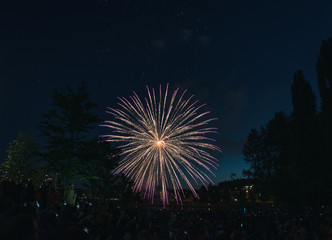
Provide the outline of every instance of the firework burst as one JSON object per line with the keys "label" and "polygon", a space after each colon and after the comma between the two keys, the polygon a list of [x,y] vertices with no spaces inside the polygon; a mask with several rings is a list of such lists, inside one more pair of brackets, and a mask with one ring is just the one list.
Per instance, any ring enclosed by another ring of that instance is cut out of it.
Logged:
{"label": "firework burst", "polygon": [[207,112],[198,113],[205,104],[197,106],[198,101],[193,101],[193,95],[185,100],[185,90],[181,95],[178,88],[168,97],[169,92],[167,84],[164,95],[162,92],[162,87],[160,85],[158,96],[153,88],[151,90],[147,87],[148,96],[142,101],[134,91],[129,100],[123,97],[119,98],[118,109],[111,108],[106,112],[113,115],[116,120],[110,121],[105,121],[102,126],[108,127],[112,129],[112,134],[101,136],[107,138],[107,141],[116,142],[123,142],[121,146],[123,158],[114,171],[114,175],[122,173],[133,181],[133,190],[136,192],[144,191],[144,196],[153,200],[157,187],[161,187],[163,205],[168,204],[168,188],[172,188],[177,202],[182,204],[181,195],[185,197],[182,185],[185,183],[190,189],[195,197],[199,198],[191,182],[206,185],[212,182],[207,173],[214,175],[210,168],[217,168],[217,159],[210,155],[209,150],[220,151],[219,147],[212,144],[213,139],[205,136],[210,133],[216,133],[216,128],[206,126],[215,119],[206,119]]}

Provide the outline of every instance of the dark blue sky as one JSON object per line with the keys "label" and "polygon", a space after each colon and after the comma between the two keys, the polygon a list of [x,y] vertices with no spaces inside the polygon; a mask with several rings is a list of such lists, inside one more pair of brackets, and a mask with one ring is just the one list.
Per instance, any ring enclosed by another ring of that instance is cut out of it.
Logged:
{"label": "dark blue sky", "polygon": [[0,124],[1,128],[0,157],[4,160],[9,142],[15,138],[18,132],[30,131],[37,134],[36,126],[40,120],[40,114],[50,109],[51,95],[54,88],[63,91],[67,85],[75,88],[82,80],[87,84],[92,100],[99,105],[98,113],[103,120],[110,117],[103,112],[107,106],[115,106],[117,96],[130,96],[133,90],[145,95],[145,85],[156,87],[170,83],[171,88],[187,89],[201,101],[207,103],[207,108],[212,110],[211,117],[220,118],[215,123],[220,131],[215,137],[223,151],[216,181],[227,180],[232,172],[240,176],[245,165],[241,156],[242,147],[251,128],[256,128],[270,120],[277,111],[291,112],[290,86],[294,72],[301,68],[317,94],[315,67],[321,41],[332,35],[332,1],[146,1],[79,1],[72,5],[46,1],[36,4],[15,2],[10,6],[0,7]]}

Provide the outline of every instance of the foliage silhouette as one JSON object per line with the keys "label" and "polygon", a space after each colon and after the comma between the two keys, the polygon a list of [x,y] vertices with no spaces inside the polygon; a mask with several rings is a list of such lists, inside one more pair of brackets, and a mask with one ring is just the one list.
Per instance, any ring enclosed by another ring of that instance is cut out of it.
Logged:
{"label": "foliage silhouette", "polygon": [[45,174],[45,171],[41,163],[41,160],[39,154],[39,146],[37,142],[33,140],[31,133],[18,133],[17,138],[11,142],[7,151],[8,155],[7,159],[3,162],[1,166],[1,170],[4,176],[9,179],[14,181],[18,183],[28,184],[29,182],[36,186],[39,186]]}
{"label": "foliage silhouette", "polygon": [[250,168],[243,171],[243,175],[256,180],[261,184],[263,191],[273,196],[279,203],[294,207],[295,206],[327,204],[331,204],[332,198],[332,150],[332,50],[332,37],[323,42],[320,49],[320,55],[316,65],[317,69],[317,79],[321,100],[321,111],[317,113],[316,98],[309,83],[304,77],[302,71],[297,71],[294,75],[291,87],[293,110],[290,117],[282,112],[276,113],[274,117],[266,125],[261,127],[260,130],[252,129],[248,137],[243,149],[244,160],[249,163]]}
{"label": "foliage silhouette", "polygon": [[52,109],[42,115],[42,119],[39,125],[42,135],[47,140],[42,155],[47,162],[50,170],[57,173],[60,184],[66,186],[71,185],[73,181],[81,178],[87,163],[84,158],[86,143],[89,139],[89,131],[94,128],[99,119],[92,110],[98,106],[92,102],[84,84],[80,84],[76,93],[71,88],[67,87],[68,93],[66,94],[62,94],[55,90],[52,96]]}

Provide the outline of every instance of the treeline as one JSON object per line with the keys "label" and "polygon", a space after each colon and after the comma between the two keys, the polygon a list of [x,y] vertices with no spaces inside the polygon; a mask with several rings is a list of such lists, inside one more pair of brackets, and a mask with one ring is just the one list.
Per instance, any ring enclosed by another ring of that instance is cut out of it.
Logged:
{"label": "treeline", "polygon": [[274,117],[265,126],[261,126],[260,129],[252,129],[243,148],[243,153],[245,161],[249,163],[250,168],[243,171],[243,175],[249,178],[257,180],[263,186],[265,193],[270,195],[278,202],[283,205],[294,206],[328,204],[332,204],[332,38],[328,38],[327,40],[322,42],[316,66],[317,76],[317,82],[320,96],[320,106],[318,107],[316,101],[316,97],[309,83],[305,78],[302,71],[298,70],[294,75],[291,90],[293,110],[289,116],[283,112],[275,113]]}
{"label": "treeline", "polygon": [[70,189],[73,183],[83,183],[93,196],[96,196],[103,201],[111,197],[116,198],[128,198],[132,197],[131,183],[124,176],[114,176],[112,172],[119,157],[120,151],[117,149],[112,149],[109,143],[101,139],[95,137],[95,129],[101,121],[94,111],[97,105],[91,101],[85,85],[81,84],[76,91],[68,87],[66,93],[61,93],[56,90],[53,92],[51,109],[47,112],[42,114],[41,120],[38,125],[39,133],[38,141],[35,140],[31,133],[19,133],[17,138],[10,143],[7,157],[0,166],[1,180],[8,182],[14,182],[19,185],[25,186],[29,185],[35,188],[39,188],[44,185],[55,187],[55,188]]}

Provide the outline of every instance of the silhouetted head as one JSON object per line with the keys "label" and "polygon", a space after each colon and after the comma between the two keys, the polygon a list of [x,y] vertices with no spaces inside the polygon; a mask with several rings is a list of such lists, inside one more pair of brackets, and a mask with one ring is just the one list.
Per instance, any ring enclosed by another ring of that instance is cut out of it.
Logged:
{"label": "silhouetted head", "polygon": [[89,240],[90,238],[88,233],[89,229],[83,229],[82,227],[74,226],[70,226],[72,227],[68,227],[65,232],[63,238],[63,240]]}
{"label": "silhouetted head", "polygon": [[21,214],[15,216],[8,221],[4,226],[3,231],[3,239],[6,240],[38,240],[38,227],[36,219],[32,215],[26,214]]}

